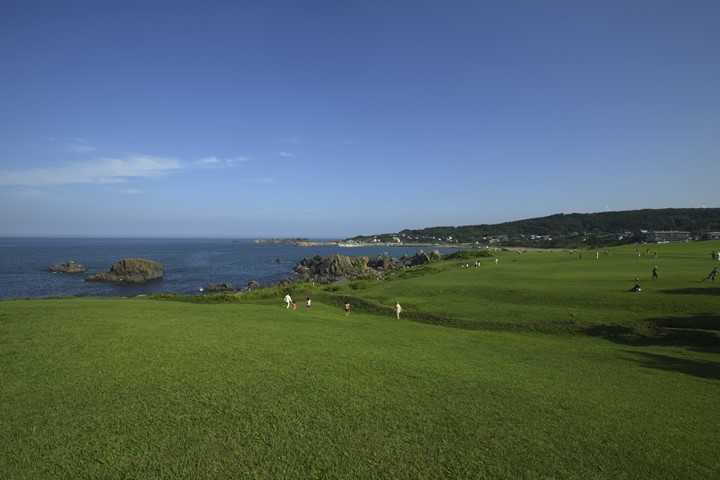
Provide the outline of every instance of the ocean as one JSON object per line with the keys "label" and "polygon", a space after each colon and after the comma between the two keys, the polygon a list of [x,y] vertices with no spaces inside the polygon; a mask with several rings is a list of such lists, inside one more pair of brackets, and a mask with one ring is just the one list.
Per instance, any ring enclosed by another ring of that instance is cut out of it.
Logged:
{"label": "ocean", "polygon": [[[206,285],[228,283],[241,291],[252,279],[264,286],[286,278],[297,278],[291,269],[302,259],[319,255],[324,257],[336,253],[352,257],[365,256],[372,258],[385,252],[396,258],[414,254],[421,249],[429,251],[436,247],[382,246],[354,247],[350,248],[331,245],[300,247],[288,244],[255,243],[250,239],[237,240],[225,239],[45,238],[0,238],[0,299],[62,297],[125,297],[158,293],[199,294]],[[113,263],[124,258],[142,258],[160,262],[164,269],[164,278],[137,285],[83,281],[87,275],[109,270]],[[87,272],[76,274],[48,272],[51,265],[71,260],[86,266]],[[444,255],[456,249],[438,248]]]}

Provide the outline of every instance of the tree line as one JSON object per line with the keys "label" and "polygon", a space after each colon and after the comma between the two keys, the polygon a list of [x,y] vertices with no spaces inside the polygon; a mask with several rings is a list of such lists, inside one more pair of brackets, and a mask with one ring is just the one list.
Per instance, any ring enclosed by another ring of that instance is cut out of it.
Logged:
{"label": "tree line", "polygon": [[609,245],[638,242],[644,240],[643,231],[687,231],[694,235],[702,235],[712,231],[720,231],[720,208],[667,208],[591,213],[561,213],[543,217],[493,224],[458,226],[441,226],[418,229],[406,229],[399,232],[365,236],[360,235],[347,240],[362,242],[374,241],[390,242],[399,240],[403,242],[460,243],[486,243],[491,240],[499,242],[504,245],[527,244],[550,247],[556,246]]}

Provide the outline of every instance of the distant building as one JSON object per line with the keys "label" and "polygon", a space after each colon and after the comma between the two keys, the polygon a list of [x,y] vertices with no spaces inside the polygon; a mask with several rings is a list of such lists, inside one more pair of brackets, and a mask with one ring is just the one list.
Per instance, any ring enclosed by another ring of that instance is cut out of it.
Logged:
{"label": "distant building", "polygon": [[645,235],[645,240],[648,242],[654,242],[658,243],[665,242],[687,242],[691,240],[691,236],[690,232],[680,231],[648,231]]}
{"label": "distant building", "polygon": [[709,232],[707,233],[702,235],[702,238],[705,240],[716,240],[720,239],[720,232]]}

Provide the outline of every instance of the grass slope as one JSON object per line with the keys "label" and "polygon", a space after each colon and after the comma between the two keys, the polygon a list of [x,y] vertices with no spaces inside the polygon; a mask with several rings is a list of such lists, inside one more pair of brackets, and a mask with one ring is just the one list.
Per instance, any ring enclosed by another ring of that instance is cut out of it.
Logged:
{"label": "grass slope", "polygon": [[[504,478],[632,479],[717,478],[720,474],[719,448],[720,349],[717,345],[719,286],[699,281],[713,266],[697,246],[667,246],[657,260],[634,257],[634,250],[613,250],[613,255],[597,260],[586,251],[582,261],[568,253],[503,254],[497,264],[486,258],[479,269],[462,269],[454,262],[441,262],[380,284],[370,282],[315,291],[313,312],[285,310],[280,303],[194,304],[133,299],[65,299],[0,301],[0,470],[5,478]],[[447,328],[368,313],[359,307],[378,305],[381,312],[397,299],[421,321],[438,317],[466,320],[472,329]],[[661,267],[659,282],[642,281],[643,293],[624,292],[652,262]],[[346,319],[338,303],[344,298],[353,298],[353,313]],[[506,330],[478,330],[488,320],[499,322]],[[532,322],[545,325],[543,333],[521,328]],[[626,335],[625,329],[646,329],[643,337]],[[657,319],[673,319],[680,327]]]}
{"label": "grass slope", "polygon": [[[720,242],[656,245],[645,256],[646,246],[629,246],[608,250],[611,255],[593,251],[573,254],[563,250],[529,253],[497,252],[494,258],[472,257],[468,259],[433,263],[418,273],[399,274],[403,281],[375,283],[359,290],[346,289],[335,293],[357,295],[385,306],[388,313],[396,301],[400,300],[410,319],[415,313],[419,321],[428,313],[438,316],[460,320],[463,326],[503,325],[507,328],[531,328],[535,325],[547,326],[552,330],[573,325],[577,328],[615,327],[620,326],[639,328],[671,325],[696,329],[709,325],[718,325],[719,316],[717,310],[720,288],[703,279],[717,262],[710,260],[711,249],[720,250]],[[643,290],[640,294],[627,292],[637,279]],[[659,280],[652,281],[652,268],[658,266]],[[474,267],[475,258],[482,262],[479,268]],[[470,268],[460,268],[464,264],[469,264]]]}

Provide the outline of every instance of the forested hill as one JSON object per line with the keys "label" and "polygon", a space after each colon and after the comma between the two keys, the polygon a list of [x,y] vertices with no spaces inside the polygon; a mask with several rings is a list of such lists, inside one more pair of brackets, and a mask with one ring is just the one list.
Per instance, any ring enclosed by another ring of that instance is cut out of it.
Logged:
{"label": "forested hill", "polygon": [[396,233],[353,237],[353,241],[393,241],[393,237],[405,241],[430,242],[451,239],[455,242],[464,243],[472,243],[490,237],[501,237],[508,239],[523,237],[542,236],[572,238],[579,236],[591,236],[596,237],[613,236],[636,237],[642,231],[686,231],[695,234],[702,234],[711,231],[720,231],[720,208],[671,208],[667,209],[648,209],[584,214],[580,213],[562,214],[496,224],[487,224],[452,227],[448,226],[432,227],[420,229],[407,229]]}

